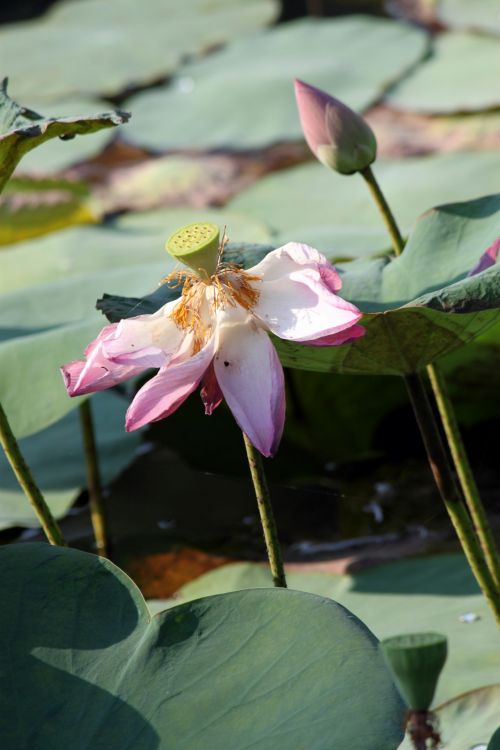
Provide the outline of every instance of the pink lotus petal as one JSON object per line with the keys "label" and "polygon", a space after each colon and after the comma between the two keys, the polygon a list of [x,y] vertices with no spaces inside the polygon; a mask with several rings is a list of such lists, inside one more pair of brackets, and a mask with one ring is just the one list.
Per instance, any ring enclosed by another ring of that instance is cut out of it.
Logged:
{"label": "pink lotus petal", "polygon": [[110,360],[122,364],[137,364],[142,363],[143,367],[160,367],[168,362],[171,357],[178,349],[184,338],[184,332],[176,326],[169,316],[177,301],[165,305],[152,315],[143,315],[121,320],[117,326],[113,335],[105,340],[103,344],[103,351]]}
{"label": "pink lotus petal", "polygon": [[296,99],[301,123],[305,138],[313,154],[316,155],[320,146],[330,144],[331,140],[327,127],[326,115],[327,109],[332,101],[340,105],[340,103],[321,90],[298,79],[294,81]]}
{"label": "pink lotus petal", "polygon": [[304,340],[299,343],[305,345],[321,347],[324,346],[337,346],[348,343],[365,335],[366,330],[363,326],[355,325],[341,332],[310,340]]}
{"label": "pink lotus petal", "polygon": [[285,409],[285,398],[283,370],[275,350],[267,334],[248,319],[241,323],[221,327],[219,347],[214,359],[214,369],[223,395],[237,423],[253,444],[265,456],[273,456],[278,447],[284,427]]}
{"label": "pink lotus petal", "polygon": [[61,370],[67,391],[70,396],[77,396],[107,389],[142,372],[144,366],[119,364],[110,361],[103,352],[103,345],[115,332],[117,324],[112,324],[102,329],[98,336],[85,350],[86,361],[73,361],[62,366]]}
{"label": "pink lotus petal", "polygon": [[137,393],[126,414],[126,430],[131,431],[143,426],[148,423],[160,420],[172,414],[198,386],[213,357],[215,340],[213,336],[198,353],[180,363],[163,366],[155,377],[148,381]]}
{"label": "pink lotus petal", "polygon": [[500,238],[498,238],[481,256],[478,262],[471,270],[468,274],[469,277],[477,274],[493,266],[497,261],[500,250]]}
{"label": "pink lotus petal", "polygon": [[200,392],[201,398],[205,408],[205,415],[211,415],[215,409],[219,406],[223,399],[223,395],[216,377],[213,363],[211,363],[204,376],[202,382],[202,387]]}
{"label": "pink lotus petal", "polygon": [[306,267],[317,270],[324,282],[332,292],[338,292],[342,285],[342,281],[336,270],[322,253],[307,244],[290,242],[266,255],[261,262],[247,271],[252,274],[262,276],[264,281],[275,281],[288,276],[294,272],[302,270]]}
{"label": "pink lotus petal", "polygon": [[335,334],[350,328],[360,320],[362,313],[352,304],[334,294],[323,282],[318,271],[305,269],[278,281],[262,283],[260,296],[253,312],[272,332],[281,338],[300,342]]}

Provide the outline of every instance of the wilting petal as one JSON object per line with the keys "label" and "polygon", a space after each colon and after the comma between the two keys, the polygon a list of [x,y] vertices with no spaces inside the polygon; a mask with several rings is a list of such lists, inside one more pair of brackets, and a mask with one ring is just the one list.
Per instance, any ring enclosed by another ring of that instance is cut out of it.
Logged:
{"label": "wilting petal", "polygon": [[134,365],[117,364],[109,360],[103,351],[103,344],[116,333],[117,324],[112,324],[102,329],[98,336],[85,350],[86,361],[73,361],[62,366],[61,370],[69,396],[76,396],[107,389],[143,371],[144,367],[138,364]]}
{"label": "wilting petal", "polygon": [[121,320],[117,326],[113,336],[106,340],[103,345],[103,351],[109,359],[118,364],[142,365],[142,367],[160,367],[166,364],[179,347],[184,337],[184,332],[168,317],[178,301],[174,301],[165,305],[153,314],[139,316]]}
{"label": "wilting petal", "polygon": [[289,276],[294,272],[302,270],[306,267],[319,271],[321,278],[332,292],[338,292],[342,285],[342,281],[338,273],[324,255],[314,248],[306,244],[291,242],[267,254],[260,263],[249,269],[248,273],[261,276],[264,282],[278,280]]}
{"label": "wilting petal", "polygon": [[367,330],[363,326],[355,325],[341,332],[329,335],[315,339],[302,341],[300,343],[304,345],[315,346],[321,347],[322,346],[338,346],[352,341],[363,336]]}
{"label": "wilting petal", "polygon": [[174,412],[198,386],[214,355],[215,340],[213,336],[198,353],[178,363],[164,366],[159,370],[158,374],[146,383],[137,393],[126,414],[126,431],[132,431],[150,422],[157,421],[166,417]]}
{"label": "wilting petal", "polygon": [[260,296],[253,312],[271,331],[281,338],[300,342],[335,334],[350,328],[358,322],[362,315],[355,306],[334,294],[324,285],[317,272],[310,269],[305,269],[299,273],[292,274],[287,278],[262,284]]}
{"label": "wilting petal", "polygon": [[285,412],[285,398],[283,370],[271,341],[266,333],[248,318],[244,322],[220,326],[218,350],[214,359],[214,368],[222,393],[238,424],[256,448],[265,456],[273,455],[276,451],[283,431]]}
{"label": "wilting petal", "polygon": [[219,406],[223,399],[223,395],[217,380],[212,362],[206,371],[202,381],[202,387],[200,392],[201,398],[205,408],[205,415],[211,415],[215,409]]}
{"label": "wilting petal", "polygon": [[468,274],[469,277],[477,274],[493,266],[497,261],[500,250],[500,237],[482,254],[478,262],[471,270]]}

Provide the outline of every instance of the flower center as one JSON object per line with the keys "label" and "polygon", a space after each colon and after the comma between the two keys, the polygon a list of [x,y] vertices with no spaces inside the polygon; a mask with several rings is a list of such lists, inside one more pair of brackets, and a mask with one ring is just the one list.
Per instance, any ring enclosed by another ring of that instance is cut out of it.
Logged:
{"label": "flower center", "polygon": [[228,307],[234,307],[239,306],[250,312],[255,307],[260,295],[259,290],[255,288],[254,283],[261,281],[261,276],[253,275],[233,264],[220,264],[213,275],[202,278],[189,271],[173,272],[163,280],[164,282],[183,281],[183,286],[180,300],[171,313],[170,317],[179,328],[193,335],[193,346],[194,352],[199,351],[212,332],[213,324],[213,314]]}

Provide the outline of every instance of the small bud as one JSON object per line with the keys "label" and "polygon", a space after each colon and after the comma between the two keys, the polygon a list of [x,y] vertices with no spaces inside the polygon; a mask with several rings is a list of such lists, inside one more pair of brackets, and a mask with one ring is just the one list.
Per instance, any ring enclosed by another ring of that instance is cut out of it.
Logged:
{"label": "small bud", "polygon": [[166,244],[167,251],[175,258],[191,268],[196,272],[203,270],[210,275],[215,271],[219,252],[220,240],[220,231],[218,226],[211,223],[193,223],[183,227],[170,236]]}
{"label": "small bud", "polygon": [[415,633],[388,638],[379,643],[386,662],[393,675],[396,684],[403,698],[413,711],[427,711],[432,702],[439,677],[447,657],[447,640],[445,636],[437,633]]}
{"label": "small bud", "polygon": [[350,175],[369,166],[376,158],[377,145],[374,133],[364,119],[340,101],[320,90],[299,80],[295,80],[295,92],[302,128],[307,142],[316,158],[326,166],[342,174]]}

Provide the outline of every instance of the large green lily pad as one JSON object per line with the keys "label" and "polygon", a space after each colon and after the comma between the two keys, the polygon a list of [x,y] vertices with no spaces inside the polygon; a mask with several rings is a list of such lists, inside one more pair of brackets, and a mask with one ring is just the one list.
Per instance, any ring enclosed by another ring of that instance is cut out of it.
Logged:
{"label": "large green lily pad", "polygon": [[[20,441],[20,448],[54,516],[59,519],[65,515],[81,489],[86,486],[85,466],[78,411],[74,411],[52,426]],[[124,429],[125,412],[128,405],[127,400],[113,392],[95,394],[92,398],[92,410],[94,421],[102,482],[107,485],[131,460],[140,438],[139,433],[126,433]],[[0,529],[12,526],[37,527],[39,523],[17,482],[4,454],[0,452]]]}
{"label": "large green lily pad", "polygon": [[498,71],[500,67],[500,46],[497,38],[464,32],[439,35],[434,41],[432,55],[394,88],[387,97],[388,102],[398,108],[427,113],[469,112],[497,107],[500,103],[500,93],[498,87]]}
{"label": "large green lily pad", "polygon": [[403,708],[370,632],[346,609],[324,598],[289,590],[258,590],[237,592],[187,603],[152,618],[141,595],[130,579],[108,561],[74,550],[52,548],[47,545],[17,545],[0,549],[3,602],[0,618],[3,697],[0,718],[1,745],[7,749],[62,750],[75,745],[81,750],[122,750],[127,747],[143,750],[199,750],[211,747],[221,750],[252,748],[259,750],[296,750],[299,746],[314,750],[335,746],[359,750],[395,750],[401,739]]}
{"label": "large green lily pad", "polygon": [[[403,374],[418,371],[427,364],[472,340],[498,320],[500,315],[500,265],[496,264],[480,273],[469,275],[477,264],[481,255],[497,239],[500,208],[500,194],[472,201],[442,206],[426,213],[419,220],[402,255],[395,259],[388,257],[350,263],[340,267],[343,281],[342,295],[357,305],[365,315],[362,322],[367,328],[365,336],[341,347],[308,347],[274,338],[282,363],[293,368],[330,372],[345,372],[365,374]],[[128,300],[107,295],[98,306],[112,320],[153,311],[178,294],[176,290],[163,287],[148,297]],[[248,248],[228,257],[250,267],[268,252],[268,248],[258,249]]]}
{"label": "large green lily pad", "polygon": [[435,12],[440,20],[453,28],[468,29],[477,29],[487,33],[493,33],[500,34],[500,17],[498,11],[498,4],[496,0],[476,0],[472,3],[467,0],[439,0],[436,4]]}
{"label": "large green lily pad", "polygon": [[[444,750],[481,750],[486,747],[490,750],[489,741],[495,731],[500,725],[500,684],[493,684],[458,696],[439,706],[435,710],[439,720],[439,728]],[[406,737],[398,750],[413,750],[413,745],[410,738]]]}
{"label": "large green lily pad", "polygon": [[[163,250],[167,237],[182,225],[196,221],[208,221],[222,226],[226,225],[233,241],[269,242],[272,233],[262,222],[242,213],[219,209],[172,208],[127,215],[105,225],[74,227],[39,238],[2,248],[0,260],[0,293],[9,292],[48,282],[54,282],[89,274],[116,269],[118,273],[126,267],[150,263],[158,267],[164,264],[159,276],[144,278],[144,283],[150,284],[153,277],[157,282],[173,268],[171,257]],[[65,320],[68,310],[61,311],[61,320]],[[101,284],[98,294],[103,293]]]}
{"label": "large green lily pad", "polygon": [[[127,121],[128,114],[120,112],[110,112],[87,116],[79,116],[52,118],[46,118],[33,111],[19,105],[7,95],[7,78],[0,84],[0,162],[1,166],[0,183],[1,191],[23,156],[33,149],[56,137],[65,139],[96,132],[103,129],[119,125]],[[24,56],[17,54],[17,59],[27,59],[31,56]],[[0,50],[5,51],[0,41]],[[5,64],[4,69],[9,67]]]}
{"label": "large green lily pad", "polygon": [[[273,20],[278,10],[275,0],[219,0],[213,4],[201,0],[143,0],[140,4],[133,0],[85,0],[85,2],[60,2],[39,19],[5,27],[0,30],[0,70],[9,71],[16,95],[26,98],[50,100],[73,95],[114,95],[129,87],[145,85],[171,74],[185,56],[205,50],[245,31],[262,27]],[[29,54],[21,54],[20,50],[29,50]]]}
{"label": "large green lily pad", "polygon": [[[10,179],[0,197],[0,245],[6,245],[55,231],[76,224],[92,223],[96,221],[96,212],[89,199],[90,191],[86,183],[59,179],[36,179],[23,177]],[[5,270],[4,265],[0,260],[0,266],[3,274]]]}
{"label": "large green lily pad", "polygon": [[[231,209],[246,212],[266,222],[276,233],[276,242],[299,241],[315,246],[334,260],[365,257],[386,251],[390,245],[386,230],[361,176],[345,177],[324,168],[320,163],[311,163],[270,175],[239,194],[230,204]],[[418,215],[433,206],[449,202],[462,201],[499,191],[500,151],[452,153],[422,157],[376,161],[374,172],[405,236],[409,233]]]}
{"label": "large green lily pad", "polygon": [[[438,685],[435,701],[439,702],[497,680],[500,667],[500,646],[497,626],[463,556],[459,555],[441,555],[431,557],[410,559],[379,566],[349,575],[339,575],[323,572],[290,571],[287,576],[290,587],[332,598],[345,606],[361,618],[380,639],[402,633],[433,630],[447,635],[449,642],[449,656]],[[205,574],[181,589],[177,601],[181,602],[200,597],[229,591],[273,585],[267,566],[254,563],[234,563]],[[459,618],[469,613],[478,617],[472,623],[461,622]],[[156,601],[149,604],[156,612],[164,606],[164,602]]]}
{"label": "large green lily pad", "polygon": [[382,95],[390,84],[394,82],[424,55],[428,37],[420,30],[394,21],[361,16],[354,16],[333,20],[305,19],[284,24],[271,30],[243,37],[211,56],[183,67],[170,85],[139,94],[126,102],[134,115],[132,124],[123,135],[130,142],[155,150],[163,150],[188,147],[205,148],[229,147],[239,149],[262,147],[281,141],[301,140],[302,136],[293,90],[293,78],[298,77],[327,90],[356,109],[365,109]]}

